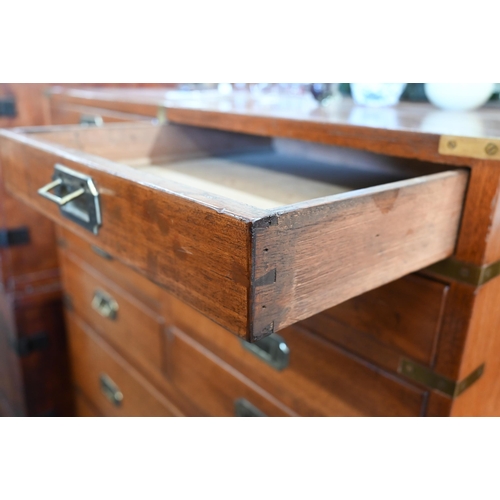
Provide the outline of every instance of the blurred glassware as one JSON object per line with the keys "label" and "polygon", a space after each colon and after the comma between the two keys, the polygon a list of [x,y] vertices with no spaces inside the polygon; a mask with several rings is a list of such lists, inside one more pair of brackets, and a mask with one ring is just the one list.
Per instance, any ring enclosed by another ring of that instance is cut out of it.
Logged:
{"label": "blurred glassware", "polygon": [[391,106],[397,104],[406,86],[406,83],[351,83],[350,86],[353,99],[358,104],[370,107],[378,107]]}
{"label": "blurred glassware", "polygon": [[269,83],[249,83],[249,89],[252,95],[256,96],[256,97],[263,94],[269,94],[272,92],[273,88],[273,84]]}
{"label": "blurred glassware", "polygon": [[475,109],[485,104],[492,95],[495,89],[495,84],[491,83],[426,83],[424,86],[426,94],[432,104],[442,109],[450,111],[467,111]]}
{"label": "blurred glassware", "polygon": [[230,83],[220,83],[217,85],[217,89],[220,95],[228,95],[232,94],[233,90],[233,85]]}
{"label": "blurred glassware", "polygon": [[280,83],[277,84],[279,88],[279,92],[291,96],[295,96],[304,95],[309,93],[310,83]]}
{"label": "blurred glassware", "polygon": [[340,97],[339,90],[339,83],[311,83],[310,86],[310,91],[314,98],[323,106],[327,106]]}
{"label": "blurred glassware", "polygon": [[177,88],[178,90],[187,91],[193,91],[208,90],[217,89],[218,84],[216,83],[179,83]]}
{"label": "blurred glassware", "polygon": [[247,91],[248,89],[248,84],[246,83],[233,83],[232,86],[233,87],[233,91]]}

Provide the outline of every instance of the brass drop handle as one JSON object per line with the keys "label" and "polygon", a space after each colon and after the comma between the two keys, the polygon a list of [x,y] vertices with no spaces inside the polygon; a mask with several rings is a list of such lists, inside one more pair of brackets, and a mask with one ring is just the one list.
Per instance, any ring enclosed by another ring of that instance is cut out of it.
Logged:
{"label": "brass drop handle", "polygon": [[98,115],[90,115],[82,114],[80,117],[80,122],[79,120],[80,125],[95,126],[102,126],[104,122],[102,117]]}
{"label": "brass drop handle", "polygon": [[102,224],[101,211],[99,197],[99,193],[91,177],[60,164],[54,164],[54,172],[51,182],[38,189],[38,194],[58,205],[61,215],[69,219],[97,235],[99,228]]}
{"label": "brass drop handle", "polygon": [[94,293],[93,299],[91,303],[92,308],[96,311],[102,316],[109,319],[114,320],[116,319],[119,307],[118,304],[111,296],[100,290],[96,290]]}
{"label": "brass drop handle", "polygon": [[277,334],[273,333],[267,337],[254,343],[242,341],[242,346],[263,361],[277,370],[281,371],[289,365],[290,350],[284,338]]}
{"label": "brass drop handle", "polygon": [[104,395],[113,405],[117,407],[121,406],[123,399],[123,394],[118,387],[108,375],[104,373],[101,373],[99,379],[101,391]]}
{"label": "brass drop handle", "polygon": [[60,206],[63,206],[80,196],[82,196],[85,192],[85,188],[80,188],[66,195],[61,197],[50,193],[50,189],[51,190],[58,186],[62,185],[63,182],[61,178],[57,178],[57,179],[49,183],[38,190],[38,194],[54,202]]}
{"label": "brass drop handle", "polygon": [[235,417],[267,417],[264,413],[253,405],[247,400],[243,398],[240,398],[235,401],[234,405],[235,411]]}

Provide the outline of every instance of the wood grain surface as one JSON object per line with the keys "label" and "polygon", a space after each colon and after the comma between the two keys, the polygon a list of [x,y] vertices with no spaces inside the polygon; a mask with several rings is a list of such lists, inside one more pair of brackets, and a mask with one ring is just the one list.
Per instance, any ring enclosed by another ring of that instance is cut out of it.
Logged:
{"label": "wood grain surface", "polygon": [[452,255],[454,250],[467,178],[466,171],[454,171],[393,184],[390,189],[382,187],[358,191],[353,194],[339,195],[331,203],[309,203],[281,213],[254,227],[253,242],[254,268],[252,298],[253,321],[252,331],[256,337],[275,331],[390,281]]}
{"label": "wood grain surface", "polygon": [[[244,348],[241,341],[205,317],[174,298],[165,298],[165,305],[170,309],[165,314],[167,318],[187,335],[194,338],[219,358],[272,395],[298,414],[304,416],[419,416],[424,410],[425,392],[412,386],[388,373],[311,333],[300,324],[280,332],[290,351],[290,364],[279,372]],[[203,386],[223,383],[214,381],[215,374],[207,375]],[[183,369],[187,378],[188,367],[201,364],[185,360]],[[174,360],[178,353],[174,342],[172,353]]]}
{"label": "wood grain surface", "polygon": [[[79,319],[70,313],[66,314],[67,319],[71,360],[72,364],[73,381],[91,403],[105,416],[182,416],[180,410],[155,388],[138,372],[122,358],[96,334]],[[107,374],[123,394],[123,401],[121,405],[117,406],[110,402],[101,391],[100,384],[100,378],[101,374]]]}

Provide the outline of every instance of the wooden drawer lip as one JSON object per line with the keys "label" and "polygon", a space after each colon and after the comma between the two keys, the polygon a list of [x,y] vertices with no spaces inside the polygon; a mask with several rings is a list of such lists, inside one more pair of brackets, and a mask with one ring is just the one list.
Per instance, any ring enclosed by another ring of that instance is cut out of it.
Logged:
{"label": "wooden drawer lip", "polygon": [[77,104],[102,108],[111,111],[116,111],[140,115],[148,117],[156,117],[161,104],[161,99],[153,99],[153,102],[129,102],[125,99],[121,101],[112,95],[110,97],[105,95],[96,97],[92,92],[84,89],[70,89],[68,92],[65,88],[60,93],[57,88],[52,88],[49,97],[52,105],[58,105]]}
{"label": "wooden drawer lip", "polygon": [[116,122],[130,122],[141,121],[154,122],[156,119],[148,116],[128,113],[124,113],[119,111],[114,111],[106,109],[87,106],[83,105],[73,104],[57,104],[51,106],[52,123],[58,124],[58,113],[63,115],[63,118],[72,117],[76,118],[75,124],[80,124],[80,119],[82,115],[100,116],[105,124]]}
{"label": "wooden drawer lip", "polygon": [[[56,221],[124,261],[239,336],[255,340],[355,296],[450,256],[454,251],[468,176],[465,170],[449,171],[330,196],[270,210],[256,208],[136,171],[131,167],[62,146],[46,143],[49,133],[42,133],[44,140],[13,132],[1,132],[7,157],[16,151],[25,158],[21,165],[13,161],[4,161],[5,178],[8,189]],[[38,196],[36,190],[50,180],[54,163],[61,163],[93,178],[100,192],[104,223],[97,237],[60,216],[56,205]],[[77,132],[88,137],[109,136],[110,140],[130,131],[139,134],[154,130],[163,133],[161,128],[153,125],[126,125]],[[176,238],[165,233],[171,229],[164,214],[176,215]],[[138,248],[129,241],[132,228],[146,247]],[[190,248],[203,250],[194,257],[189,256]],[[181,262],[184,274],[179,276],[177,264]],[[142,211],[134,218],[129,216],[138,210]],[[142,208],[142,199],[149,204]],[[336,246],[332,252],[332,240]]]}

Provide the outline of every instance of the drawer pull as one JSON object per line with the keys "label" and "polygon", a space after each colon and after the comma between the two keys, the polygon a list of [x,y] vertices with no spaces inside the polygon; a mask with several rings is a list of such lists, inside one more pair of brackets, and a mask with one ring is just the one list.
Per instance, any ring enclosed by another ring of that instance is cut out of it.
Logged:
{"label": "drawer pull", "polygon": [[62,179],[58,178],[38,190],[38,193],[44,197],[54,202],[60,206],[64,206],[71,201],[84,194],[85,190],[81,188],[62,197],[50,193],[50,189],[51,190],[58,186],[62,185],[63,182]]}
{"label": "drawer pull", "polygon": [[101,391],[105,396],[114,406],[119,407],[123,400],[123,394],[109,376],[103,373],[99,378]]}
{"label": "drawer pull", "polygon": [[110,296],[104,292],[96,290],[94,294],[93,299],[91,303],[92,308],[98,312],[102,316],[115,321],[119,307],[117,302]]}
{"label": "drawer pull", "polygon": [[277,370],[281,371],[289,365],[289,361],[290,351],[283,337],[277,334],[272,334],[267,337],[254,343],[249,343],[243,340],[242,343],[243,347],[268,364]]}
{"label": "drawer pull", "polygon": [[[101,216],[99,198],[99,194],[93,182],[92,178],[70,169],[60,164],[56,164],[52,181],[38,190],[38,194],[55,203],[60,207],[61,214],[96,234],[101,223]],[[54,189],[54,193],[50,192]]]}
{"label": "drawer pull", "polygon": [[244,398],[241,398],[235,401],[235,417],[264,417],[268,416],[261,411]]}
{"label": "drawer pull", "polygon": [[90,115],[82,114],[80,117],[80,122],[79,120],[80,125],[95,126],[102,126],[104,122],[102,117],[98,115]]}

